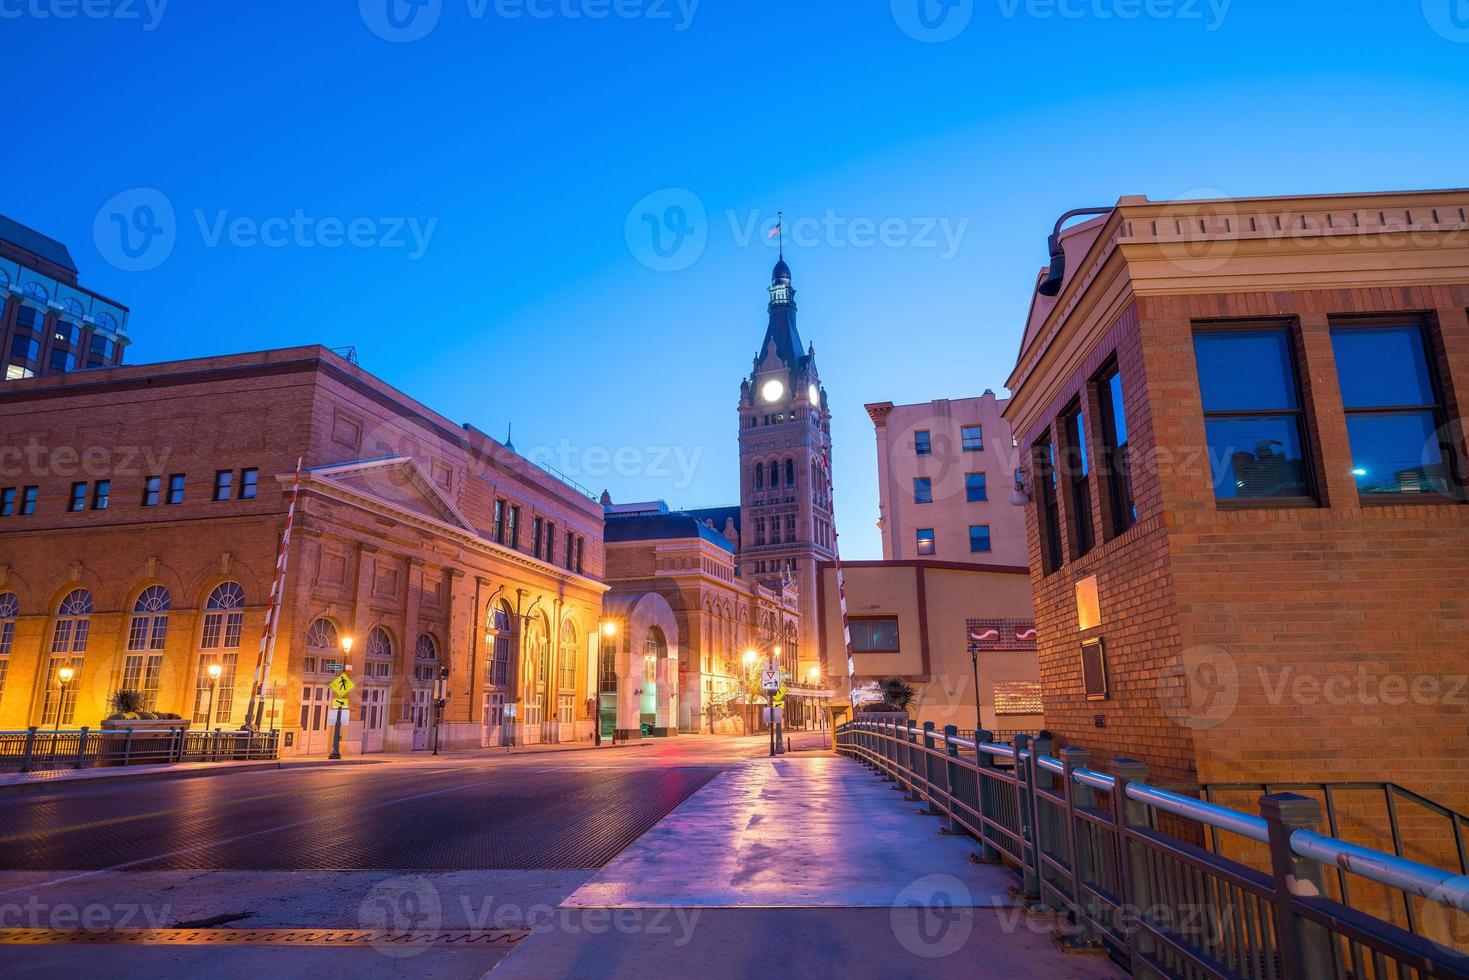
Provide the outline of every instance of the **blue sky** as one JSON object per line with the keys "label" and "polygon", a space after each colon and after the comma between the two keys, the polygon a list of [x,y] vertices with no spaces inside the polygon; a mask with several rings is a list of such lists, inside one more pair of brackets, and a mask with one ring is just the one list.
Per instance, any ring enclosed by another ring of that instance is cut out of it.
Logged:
{"label": "blue sky", "polygon": [[[551,457],[592,490],[693,506],[736,500],[737,388],[761,337],[772,249],[762,233],[780,208],[803,239],[789,248],[805,338],[814,342],[833,407],[838,517],[845,556],[877,557],[874,437],[862,403],[966,396],[1004,384],[1051,222],[1062,211],[1140,192],[1158,198],[1462,186],[1469,171],[1469,2],[1446,0],[1345,4],[1306,0],[882,0],[845,4],[708,0],[431,0],[388,21],[386,0],[320,2],[91,0],[94,16],[73,16],[75,0],[0,0],[1,71],[12,127],[1,211],[69,243],[87,285],[132,306],[133,362],[316,342],[355,346],[365,367],[445,414],[499,435],[513,419],[517,448]],[[669,206],[683,206],[683,247],[660,257],[641,214],[676,223]],[[145,203],[162,235],[123,242],[110,214],[141,219]]]}

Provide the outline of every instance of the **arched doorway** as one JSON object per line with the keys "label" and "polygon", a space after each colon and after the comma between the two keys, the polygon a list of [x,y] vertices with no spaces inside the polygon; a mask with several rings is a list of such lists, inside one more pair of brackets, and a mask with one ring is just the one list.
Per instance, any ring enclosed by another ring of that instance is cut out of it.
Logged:
{"label": "arched doorway", "polygon": [[665,664],[668,657],[668,643],[662,629],[656,625],[648,627],[644,640],[641,696],[639,700],[640,724],[644,737],[654,734],[661,725],[658,715],[659,685],[668,683]]}

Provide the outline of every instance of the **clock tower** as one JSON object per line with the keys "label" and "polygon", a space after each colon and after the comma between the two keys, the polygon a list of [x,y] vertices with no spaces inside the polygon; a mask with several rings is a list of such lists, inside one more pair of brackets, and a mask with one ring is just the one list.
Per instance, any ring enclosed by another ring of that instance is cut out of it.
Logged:
{"label": "clock tower", "polygon": [[[741,578],[777,587],[783,584],[797,589],[801,618],[799,649],[792,665],[799,670],[797,681],[806,683],[811,666],[820,666],[825,681],[833,676],[822,661],[818,639],[817,586],[818,563],[835,558],[836,540],[827,469],[830,457],[830,412],[817,370],[813,346],[803,347],[797,328],[797,308],[790,270],[782,256],[774,267],[769,293],[768,325],[750,373],[741,384],[739,441],[741,468],[739,571]],[[844,677],[846,665],[837,665]]]}

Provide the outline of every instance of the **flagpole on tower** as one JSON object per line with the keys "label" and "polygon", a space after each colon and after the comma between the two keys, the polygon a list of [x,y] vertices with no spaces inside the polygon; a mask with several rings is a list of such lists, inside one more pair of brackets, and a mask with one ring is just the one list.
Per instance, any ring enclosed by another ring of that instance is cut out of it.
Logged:
{"label": "flagpole on tower", "polygon": [[778,211],[777,231],[779,236],[778,243],[778,252],[779,258],[783,259],[783,211]]}

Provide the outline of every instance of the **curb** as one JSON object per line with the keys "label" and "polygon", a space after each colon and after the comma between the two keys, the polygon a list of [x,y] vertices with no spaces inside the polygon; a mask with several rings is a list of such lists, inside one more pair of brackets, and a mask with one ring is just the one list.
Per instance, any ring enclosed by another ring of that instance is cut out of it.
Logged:
{"label": "curb", "polygon": [[[9,791],[19,792],[80,784],[108,784],[124,780],[160,779],[167,780],[292,768],[382,764],[375,760],[359,759],[343,760],[279,760],[184,770],[121,771],[102,775],[89,775],[84,778],[66,777],[11,783],[0,783],[0,794]],[[88,773],[96,770],[76,770],[82,773]]]}

